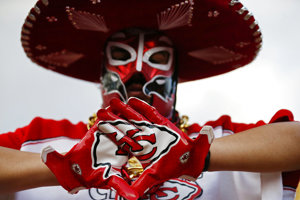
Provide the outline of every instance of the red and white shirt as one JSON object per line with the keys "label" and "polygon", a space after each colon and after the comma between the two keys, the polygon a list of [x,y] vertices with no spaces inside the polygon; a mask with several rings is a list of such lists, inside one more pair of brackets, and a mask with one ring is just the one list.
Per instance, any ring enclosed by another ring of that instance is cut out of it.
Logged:
{"label": "red and white shirt", "polygon": [[[172,179],[164,183],[151,193],[144,197],[147,199],[157,199],[161,200],[166,199],[189,200],[187,199],[208,200],[294,200],[295,190],[299,180],[300,175],[300,171],[293,172],[263,173],[238,172],[234,171],[223,171],[221,172],[205,172],[200,175],[196,182],[192,182],[178,179]],[[0,135],[0,146],[26,151],[40,153],[43,148],[50,145],[59,152],[67,152],[84,136],[87,131],[86,124],[81,122],[77,124],[73,124],[66,120],[55,121],[55,120],[44,119],[37,117],[28,126],[18,129],[14,132],[5,133]],[[33,200],[38,199],[49,200],[62,199],[67,200],[72,199],[91,200],[106,200],[121,199],[111,190],[106,190],[93,188],[88,190],[83,190],[75,195],[70,195],[59,185],[54,187],[46,187],[36,188],[19,192],[15,195],[17,200]],[[230,117],[225,115],[214,121],[210,121],[205,124],[213,127],[216,138],[238,133],[238,132],[266,124],[263,120],[253,124],[236,123],[232,122]],[[287,110],[280,110],[274,116],[269,123],[273,123],[283,121],[294,121],[293,116],[291,112]],[[193,124],[187,129],[191,136],[198,134],[202,127],[197,124]]]}

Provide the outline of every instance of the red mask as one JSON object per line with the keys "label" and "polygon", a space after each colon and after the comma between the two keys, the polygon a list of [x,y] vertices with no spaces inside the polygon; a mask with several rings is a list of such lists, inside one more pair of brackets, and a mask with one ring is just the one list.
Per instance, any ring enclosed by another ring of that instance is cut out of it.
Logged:
{"label": "red mask", "polygon": [[154,106],[163,115],[169,118],[172,116],[173,107],[175,100],[176,85],[177,83],[174,73],[174,49],[170,40],[165,36],[160,33],[149,31],[145,31],[138,29],[130,29],[116,33],[108,40],[105,51],[105,67],[101,77],[102,87],[103,107],[107,106],[112,98],[117,97],[124,101],[133,96],[144,100]]}

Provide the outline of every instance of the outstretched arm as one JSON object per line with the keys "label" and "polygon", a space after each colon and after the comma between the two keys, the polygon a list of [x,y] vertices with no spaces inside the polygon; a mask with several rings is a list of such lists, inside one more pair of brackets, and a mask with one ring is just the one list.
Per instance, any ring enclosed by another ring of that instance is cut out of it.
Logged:
{"label": "outstretched arm", "polygon": [[0,190],[0,194],[14,192],[26,189],[43,186],[47,186],[58,185],[57,180],[53,174],[42,161],[40,157],[40,154],[36,153],[24,152],[4,147],[0,147]]}
{"label": "outstretched arm", "polygon": [[300,169],[300,150],[299,146],[300,142],[300,122],[280,122],[262,126],[244,131],[236,134],[216,139],[212,144],[210,149],[211,153],[210,165],[208,171],[242,171],[263,172],[286,171],[291,171]]}

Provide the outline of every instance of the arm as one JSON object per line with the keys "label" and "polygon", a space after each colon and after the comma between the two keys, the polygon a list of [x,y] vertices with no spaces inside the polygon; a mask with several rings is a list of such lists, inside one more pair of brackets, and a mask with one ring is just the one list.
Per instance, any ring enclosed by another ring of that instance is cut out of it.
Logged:
{"label": "arm", "polygon": [[285,171],[300,170],[300,122],[280,122],[266,125],[244,131],[237,134],[216,139],[212,144],[210,149],[211,155],[209,171],[241,171],[264,172]]}
{"label": "arm", "polygon": [[58,183],[55,177],[45,164],[41,161],[40,154],[20,151],[4,147],[0,147],[0,194],[14,192],[26,189],[43,186],[47,186],[58,185]]}

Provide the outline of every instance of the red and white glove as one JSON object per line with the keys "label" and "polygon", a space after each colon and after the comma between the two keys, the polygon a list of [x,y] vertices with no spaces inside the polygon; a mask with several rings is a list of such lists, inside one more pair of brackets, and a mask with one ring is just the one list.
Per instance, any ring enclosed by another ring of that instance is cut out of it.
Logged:
{"label": "red and white glove", "polygon": [[155,188],[151,188],[144,196],[139,199],[142,200],[192,200],[196,199],[199,195],[201,195],[202,191],[201,187],[196,183],[191,181],[180,179],[171,179],[159,185],[156,185]]}
{"label": "red and white glove", "polygon": [[[158,113],[156,109],[141,100],[134,98],[130,98],[127,105],[117,99],[112,100],[109,108],[99,110],[97,115],[101,122],[98,125],[99,130],[105,134],[120,147],[119,154],[131,152],[142,164],[146,169],[137,180],[133,183],[132,187],[142,196],[147,190],[153,186],[169,179],[179,177],[194,180],[200,175],[204,168],[205,162],[209,149],[214,137],[212,127],[208,126],[203,127],[196,139],[191,139],[171,122],[167,119]],[[130,137],[144,148],[140,148],[135,142],[131,144],[125,141]]]}
{"label": "red and white glove", "polygon": [[115,143],[114,143],[98,130],[97,126],[98,122],[96,122],[94,126],[88,131],[84,138],[69,151],[65,155],[61,155],[50,146],[43,149],[41,156],[43,161],[54,174],[61,185],[63,187],[72,194],[76,193],[80,190],[94,187],[95,188],[113,188],[123,197],[130,200],[134,200],[138,199],[138,195],[121,176],[121,167],[127,163],[128,157],[127,155],[119,155],[115,153],[118,149]]}

